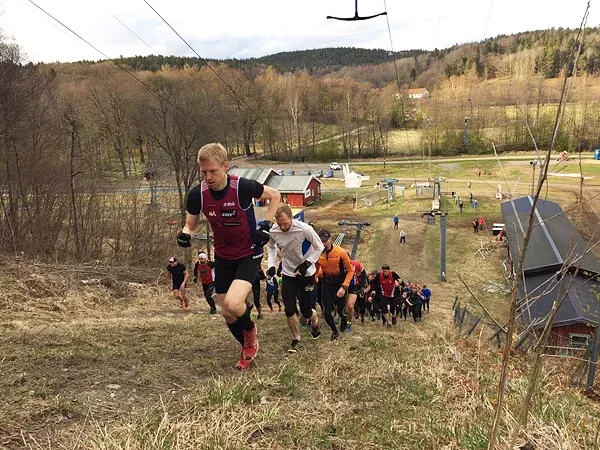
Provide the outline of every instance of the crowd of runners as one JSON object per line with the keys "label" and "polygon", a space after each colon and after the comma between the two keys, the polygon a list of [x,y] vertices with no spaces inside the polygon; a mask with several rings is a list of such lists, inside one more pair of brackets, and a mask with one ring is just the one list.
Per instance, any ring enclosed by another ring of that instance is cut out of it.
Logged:
{"label": "crowd of runners", "polygon": [[[307,325],[312,339],[319,339],[322,331],[321,318],[331,331],[331,341],[337,341],[342,333],[353,333],[353,323],[380,322],[384,328],[394,327],[401,320],[422,321],[423,312],[428,312],[431,292],[427,287],[404,280],[386,264],[367,273],[360,262],[352,259],[347,251],[335,244],[329,230],[316,231],[311,225],[295,219],[289,205],[281,203],[279,191],[254,181],[228,174],[227,152],[222,145],[214,143],[203,146],[198,153],[198,162],[203,181],[188,193],[186,224],[176,238],[180,247],[190,247],[193,234],[198,227],[201,211],[213,230],[215,259],[211,262],[204,251],[199,251],[193,271],[193,281],[200,283],[211,314],[217,314],[217,303],[231,333],[241,345],[240,358],[235,367],[242,370],[249,368],[259,349],[257,325],[254,318],[261,319],[264,313],[262,301],[264,296],[269,312],[284,312],[291,336],[290,353],[298,352],[301,340],[301,325]],[[181,308],[188,309],[189,303],[186,289],[189,275],[185,265],[172,256],[167,267],[170,277],[170,287]],[[267,202],[266,220],[257,222],[254,213],[254,198]],[[263,267],[263,254],[267,246],[266,272]]]}

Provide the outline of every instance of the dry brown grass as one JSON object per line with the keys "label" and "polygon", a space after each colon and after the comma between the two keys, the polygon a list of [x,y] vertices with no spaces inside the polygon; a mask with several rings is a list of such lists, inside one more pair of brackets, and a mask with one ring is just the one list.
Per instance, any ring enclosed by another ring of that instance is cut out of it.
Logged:
{"label": "dry brown grass", "polygon": [[[100,282],[86,285],[60,271],[16,265],[0,278],[2,318],[0,324],[0,448],[61,449],[241,449],[245,448],[304,449],[485,449],[496,396],[501,353],[482,336],[459,337],[452,325],[451,307],[456,294],[471,304],[453,271],[459,270],[475,292],[500,319],[505,318],[506,298],[483,291],[486,281],[502,281],[496,258],[478,259],[472,254],[479,246],[479,237],[472,234],[468,218],[452,216],[449,222],[448,283],[439,282],[438,226],[426,226],[418,215],[422,202],[408,201],[398,206],[401,217],[400,227],[407,230],[407,244],[400,247],[398,234],[391,231],[391,208],[374,208],[368,217],[374,220],[361,245],[361,258],[368,269],[387,262],[405,278],[429,284],[433,291],[432,309],[420,324],[405,322],[390,330],[383,330],[378,323],[355,324],[355,333],[343,334],[338,345],[329,342],[326,334],[314,343],[303,329],[303,351],[290,358],[285,353],[289,338],[282,314],[269,315],[259,323],[261,350],[253,370],[240,374],[232,368],[238,349],[219,317],[207,315],[207,307],[194,285],[192,310],[187,314],[176,308],[163,282],[135,285],[116,275],[114,284]],[[571,388],[567,378],[574,365],[569,360],[547,360],[536,404],[523,436],[538,449],[596,449],[600,407]],[[521,355],[512,359],[507,408],[515,415],[525,391],[529,356]],[[335,221],[348,210],[338,203],[320,214],[312,210],[318,225],[337,229]],[[509,436],[515,421],[510,413],[501,428],[501,436]]]}

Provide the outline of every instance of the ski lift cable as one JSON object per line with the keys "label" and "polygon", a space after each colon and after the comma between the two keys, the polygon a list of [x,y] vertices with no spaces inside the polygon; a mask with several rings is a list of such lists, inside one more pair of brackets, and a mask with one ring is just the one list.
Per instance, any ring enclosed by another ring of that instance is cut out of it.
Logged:
{"label": "ski lift cable", "polygon": [[[158,99],[163,101],[169,105],[175,110],[181,113],[192,122],[193,122],[197,125],[201,125],[197,121],[184,110],[173,103],[154,89],[117,61],[111,58],[101,50],[65,24],[36,3],[32,0],[27,0],[46,15],[59,24],[79,39],[95,50],[107,60],[111,62],[135,80],[141,84]],[[284,183],[280,182],[280,185],[285,188],[287,187]],[[329,188],[335,196],[339,198],[331,188]],[[262,169],[262,168],[251,162],[255,167]]]}
{"label": "ski lift cable", "polygon": [[[147,0],[143,0],[147,5],[186,45],[230,91],[235,100],[239,101],[261,121],[273,134],[276,137],[283,143],[287,151],[287,144],[284,139],[280,137],[278,133],[269,125],[267,121],[262,118],[255,109],[251,107],[219,73],[209,64],[207,60],[200,55],[182,36]],[[343,201],[332,188],[328,186],[325,182],[321,181],[321,183],[340,201],[342,205],[350,211],[360,222],[364,222],[364,219],[355,211],[346,204]],[[264,169],[249,159],[247,160],[257,168]],[[309,166],[304,162],[300,161],[307,169],[311,170]],[[293,151],[290,147],[289,151],[293,156]],[[286,187],[282,182],[281,186]]]}
{"label": "ski lift cable", "polygon": [[157,51],[141,37],[127,25],[122,21],[115,15],[110,11],[108,11],[109,14],[123,26],[142,42],[144,44],[154,53],[159,56],[159,52]]}
{"label": "ski lift cable", "polygon": [[[404,123],[404,108],[398,70],[397,65],[395,54],[390,24],[389,21],[389,16],[387,13],[387,7],[386,0],[383,0],[386,18],[388,32],[390,43],[391,52],[395,71],[396,81],[398,93],[398,99],[400,100],[402,107],[402,113],[403,115],[402,120]],[[412,152],[411,153],[409,134],[405,125],[405,131],[407,138],[407,147],[408,145],[409,156],[412,168],[415,187],[416,190],[417,181],[415,167]],[[421,200],[422,199],[418,198],[419,206],[421,205]]]}
{"label": "ski lift cable", "polygon": [[387,15],[387,11],[378,14],[367,16],[359,16],[358,11],[358,0],[355,0],[355,15],[352,17],[345,17],[327,16],[326,19],[331,19],[343,21],[349,21],[368,20],[377,17],[385,15]]}

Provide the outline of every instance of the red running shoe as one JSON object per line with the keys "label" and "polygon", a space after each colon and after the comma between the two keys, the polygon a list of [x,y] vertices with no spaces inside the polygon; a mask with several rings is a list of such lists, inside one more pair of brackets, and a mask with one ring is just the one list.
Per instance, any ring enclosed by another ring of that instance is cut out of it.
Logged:
{"label": "red running shoe", "polygon": [[252,361],[251,359],[247,359],[244,357],[243,350],[242,350],[240,355],[240,359],[236,364],[235,368],[242,371],[245,370],[249,369]]}
{"label": "red running shoe", "polygon": [[257,332],[257,327],[255,323],[252,330],[249,331],[243,330],[244,344],[242,350],[242,357],[247,360],[251,361],[255,358],[258,351],[259,347]]}

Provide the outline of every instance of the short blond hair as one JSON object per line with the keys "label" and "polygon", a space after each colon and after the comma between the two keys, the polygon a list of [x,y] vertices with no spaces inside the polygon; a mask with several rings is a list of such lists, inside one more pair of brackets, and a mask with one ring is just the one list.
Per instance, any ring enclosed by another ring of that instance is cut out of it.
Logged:
{"label": "short blond hair", "polygon": [[281,204],[277,209],[275,214],[275,218],[278,218],[283,214],[287,215],[289,218],[293,218],[293,214],[291,208],[288,204]]}
{"label": "short blond hair", "polygon": [[197,158],[197,163],[199,164],[202,162],[212,161],[216,161],[221,164],[227,163],[228,158],[227,151],[223,145],[219,143],[210,143],[205,145],[199,150]]}

